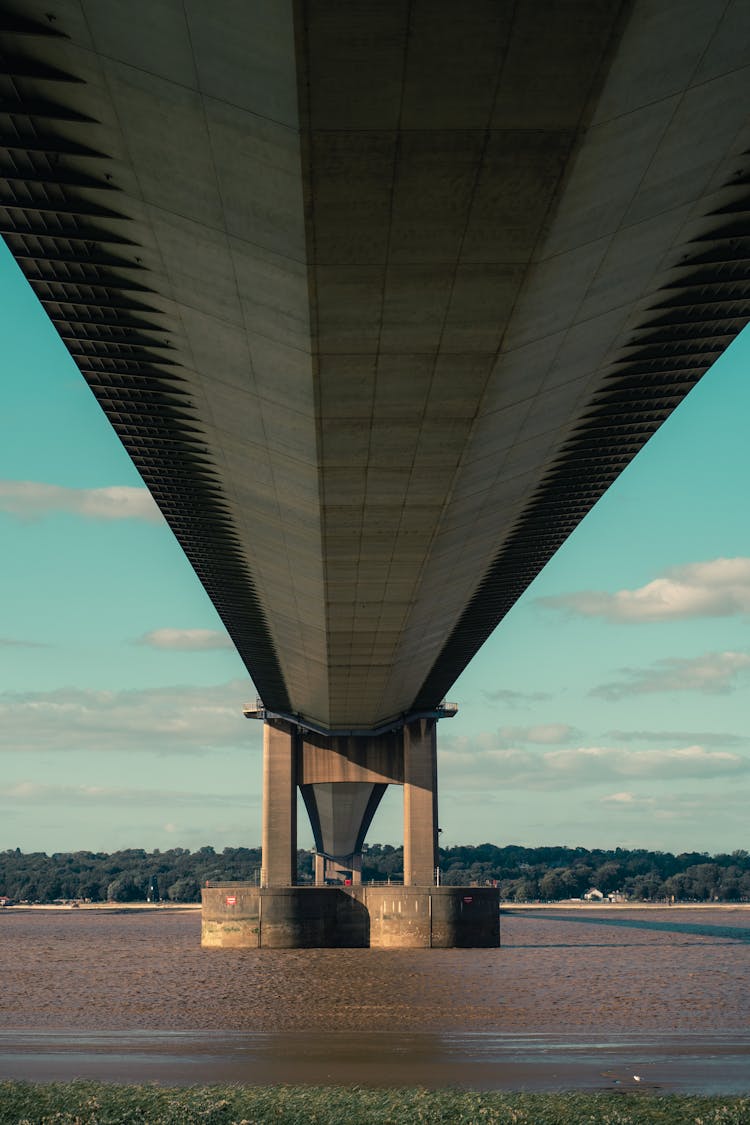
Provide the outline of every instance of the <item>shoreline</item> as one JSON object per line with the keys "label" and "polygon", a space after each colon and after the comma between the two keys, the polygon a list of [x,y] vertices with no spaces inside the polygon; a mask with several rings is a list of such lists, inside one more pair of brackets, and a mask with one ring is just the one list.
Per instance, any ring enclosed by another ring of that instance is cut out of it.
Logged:
{"label": "shoreline", "polygon": [[[523,903],[501,900],[499,906],[501,913],[514,913],[532,910],[577,910],[594,913],[604,911],[636,911],[695,910],[718,911],[723,910],[750,911],[750,902],[710,902],[706,903],[680,902],[673,903],[632,901],[618,902],[583,902],[579,900],[562,900],[551,902],[533,902]],[[123,911],[168,913],[201,910],[201,903],[149,903],[141,902],[125,903],[103,902],[99,903],[19,903],[0,907],[0,916],[5,910],[9,913],[61,911],[94,911],[104,913],[118,913]]]}
{"label": "shoreline", "polygon": [[80,911],[106,913],[136,912],[145,913],[150,912],[169,913],[189,911],[200,911],[201,903],[121,903],[107,902],[105,903],[79,903],[75,905],[71,904],[55,903],[15,904],[0,908],[0,917],[4,911],[9,914],[35,912],[63,912]]}
{"label": "shoreline", "polygon": [[588,903],[577,900],[562,900],[554,902],[533,902],[525,903],[500,901],[500,912],[511,912],[539,909],[543,910],[550,909],[579,910],[596,912],[604,910],[623,911],[658,910],[658,911],[683,909],[690,910],[750,910],[750,903],[713,902],[705,903],[679,902],[678,903],[631,901],[613,903],[608,901]]}

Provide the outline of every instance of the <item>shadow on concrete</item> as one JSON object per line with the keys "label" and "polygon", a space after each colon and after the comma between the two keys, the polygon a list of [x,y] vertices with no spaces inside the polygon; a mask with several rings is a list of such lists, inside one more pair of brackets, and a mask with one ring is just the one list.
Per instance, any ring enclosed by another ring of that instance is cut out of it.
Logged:
{"label": "shadow on concrete", "polygon": [[333,930],[329,930],[328,937],[329,944],[333,947],[337,945],[343,948],[368,948],[370,944],[370,933],[371,921],[369,911],[363,902],[344,891],[338,891],[337,896],[335,923]]}

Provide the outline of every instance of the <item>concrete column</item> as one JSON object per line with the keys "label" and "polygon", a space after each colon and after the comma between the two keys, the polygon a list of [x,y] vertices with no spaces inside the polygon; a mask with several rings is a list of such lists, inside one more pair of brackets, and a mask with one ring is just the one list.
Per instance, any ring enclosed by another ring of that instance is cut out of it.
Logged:
{"label": "concrete column", "polygon": [[325,885],[325,878],[326,860],[324,856],[317,852],[314,856],[314,879],[315,885],[320,886]]}
{"label": "concrete column", "polygon": [[278,720],[269,720],[264,725],[261,886],[288,886],[296,883],[297,843],[296,813],[297,809],[297,731],[291,725]]}
{"label": "concrete column", "polygon": [[352,885],[357,886],[362,885],[362,853],[357,853],[352,858]]}
{"label": "concrete column", "polygon": [[403,734],[404,768],[404,885],[434,885],[437,862],[437,788],[436,721],[432,719],[420,719],[404,727]]}

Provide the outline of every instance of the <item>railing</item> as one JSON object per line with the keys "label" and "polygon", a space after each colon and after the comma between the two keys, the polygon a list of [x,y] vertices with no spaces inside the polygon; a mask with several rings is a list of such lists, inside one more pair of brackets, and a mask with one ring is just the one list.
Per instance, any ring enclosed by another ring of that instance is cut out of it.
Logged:
{"label": "railing", "polygon": [[351,737],[374,737],[399,729],[411,722],[421,718],[431,718],[438,719],[455,717],[459,710],[459,703],[444,700],[435,708],[431,710],[403,714],[375,728],[351,729],[328,729],[297,714],[277,713],[268,709],[259,697],[254,702],[246,704],[243,708],[243,713],[246,718],[259,720],[280,719],[296,725],[300,728],[312,731],[328,737],[346,736]]}
{"label": "railing", "polygon": [[239,885],[248,885],[259,886],[259,870],[256,870],[250,879],[243,879],[205,880],[202,885],[206,888],[213,889],[233,888]]}
{"label": "railing", "polygon": [[[205,880],[203,886],[208,889],[225,889],[230,890],[242,886],[249,886],[262,887],[267,886],[256,877],[250,880]],[[382,880],[366,880],[360,885],[371,886],[404,886],[403,878],[395,877]],[[293,884],[285,884],[285,886],[308,887],[316,887],[315,883],[311,881]],[[345,886],[342,882],[340,886]],[[334,886],[337,884],[328,884]]]}

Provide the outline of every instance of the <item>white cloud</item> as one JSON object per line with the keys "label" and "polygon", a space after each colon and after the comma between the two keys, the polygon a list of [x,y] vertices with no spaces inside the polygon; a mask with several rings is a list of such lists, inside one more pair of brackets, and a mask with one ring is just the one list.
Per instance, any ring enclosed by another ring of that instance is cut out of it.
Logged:
{"label": "white cloud", "polygon": [[581,733],[570,725],[562,723],[548,723],[525,726],[503,726],[493,731],[484,731],[472,736],[455,736],[447,733],[439,738],[439,747],[447,752],[470,753],[477,751],[484,752],[516,747],[522,744],[543,745],[557,745],[581,738]]}
{"label": "white cloud", "polygon": [[250,681],[237,680],[214,687],[183,687],[122,691],[92,691],[65,689],[49,692],[0,692],[0,723],[3,752],[88,750],[97,752],[128,751],[159,753],[207,752],[223,747],[251,747],[259,742],[260,724],[250,722],[242,716],[242,706],[256,694]]}
{"label": "white cloud", "polygon": [[662,749],[635,750],[618,747],[585,746],[541,752],[518,748],[486,748],[490,735],[475,741],[475,749],[457,744],[439,754],[441,777],[449,783],[451,790],[484,790],[488,792],[510,788],[533,790],[557,790],[607,784],[624,780],[682,780],[690,778],[733,778],[750,774],[750,758],[726,751],[710,751],[699,745]]}
{"label": "white cloud", "polygon": [[453,735],[447,732],[438,739],[438,750],[444,760],[448,762],[466,763],[478,757],[493,756],[501,752],[506,755],[524,755],[528,752],[519,748],[525,745],[543,746],[558,745],[580,738],[582,733],[567,724],[559,723],[549,723],[530,726],[504,726],[492,731],[481,731],[472,735]]}
{"label": "white cloud", "polygon": [[612,701],[638,694],[685,691],[712,694],[722,694],[730,692],[736,685],[738,677],[750,666],[750,653],[727,651],[719,653],[709,653],[693,658],[665,658],[658,661],[650,668],[620,668],[622,679],[597,686],[589,694]]}
{"label": "white cloud", "polygon": [[568,777],[585,777],[587,781],[608,779],[612,777],[666,778],[711,777],[750,772],[750,760],[740,755],[726,751],[709,751],[698,745],[662,750],[645,750],[633,751],[620,748],[590,747],[549,752],[543,756],[547,767]]}
{"label": "white cloud", "polygon": [[608,737],[618,742],[629,742],[633,741],[648,742],[668,742],[674,744],[699,744],[707,746],[745,745],[750,741],[750,737],[733,733],[704,731],[697,732],[667,731],[612,730],[605,733]]}
{"label": "white cloud", "polygon": [[222,649],[234,649],[233,643],[227,634],[221,631],[195,628],[191,629],[182,629],[165,627],[151,631],[138,638],[135,643],[159,649],[190,651],[202,651]]}
{"label": "white cloud", "polygon": [[51,805],[57,807],[78,807],[130,805],[135,804],[139,808],[189,805],[203,807],[229,805],[254,805],[258,803],[257,796],[233,793],[227,794],[210,794],[177,790],[165,790],[122,787],[46,784],[28,780],[4,787],[0,786],[0,804],[21,803],[31,805]]}
{"label": "white cloud", "polygon": [[578,737],[578,732],[571,726],[561,723],[550,723],[546,724],[539,724],[526,727],[512,726],[506,726],[499,728],[497,735],[500,745],[508,746],[520,743],[544,744],[557,744],[569,741],[573,738]]}
{"label": "white cloud", "polygon": [[541,605],[590,617],[598,617],[615,622],[633,623],[676,620],[704,617],[722,617],[750,613],[750,557],[734,557],[693,563],[671,568],[644,586],[632,590],[624,589],[614,593],[587,591],[537,599]]}
{"label": "white cloud", "polygon": [[72,488],[31,481],[0,480],[0,510],[22,518],[33,519],[56,513],[72,514],[92,519],[113,520],[136,519],[151,522],[163,522],[163,517],[152,496],[145,487],[115,486],[87,489]]}
{"label": "white cloud", "polygon": [[525,692],[508,689],[498,689],[494,691],[483,691],[482,694],[489,702],[501,702],[513,708],[519,706],[523,706],[551,699],[551,694],[546,692]]}
{"label": "white cloud", "polygon": [[0,637],[0,647],[19,648],[46,648],[50,647],[48,644],[22,639],[6,637]]}
{"label": "white cloud", "polygon": [[[724,824],[734,830],[734,825],[744,827],[746,817],[747,793],[742,785],[735,791],[729,791],[724,787],[718,788],[705,785],[701,793],[674,792],[673,788],[656,796],[642,795],[629,791],[614,792],[600,798],[599,803],[604,806],[608,817],[616,818],[617,822],[652,825],[656,822],[684,822],[690,825],[690,835],[676,846],[672,845],[674,851],[685,850],[697,850],[694,832],[696,824],[710,824],[718,815]],[[649,845],[641,837],[634,846],[662,847],[661,843]],[[710,850],[719,851],[718,847],[713,843]],[[727,849],[731,850],[734,845],[729,843]]]}
{"label": "white cloud", "polygon": [[645,811],[655,815],[656,798],[652,796],[642,796],[629,791],[620,791],[600,797],[600,802],[611,810],[623,810],[627,813],[641,813]]}

